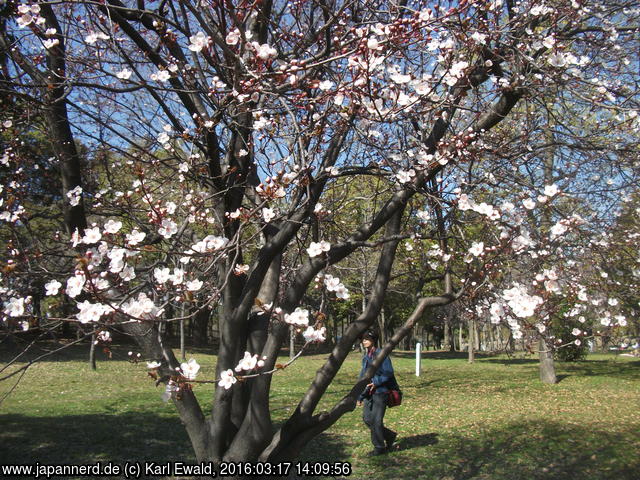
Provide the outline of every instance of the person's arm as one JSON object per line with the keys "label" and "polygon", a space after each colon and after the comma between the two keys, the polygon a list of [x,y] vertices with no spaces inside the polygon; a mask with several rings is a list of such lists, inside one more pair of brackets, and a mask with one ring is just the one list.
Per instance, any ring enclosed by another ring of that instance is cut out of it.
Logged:
{"label": "person's arm", "polygon": [[381,365],[378,369],[372,380],[375,387],[378,387],[384,385],[394,377],[394,373],[391,361],[389,357],[386,357]]}

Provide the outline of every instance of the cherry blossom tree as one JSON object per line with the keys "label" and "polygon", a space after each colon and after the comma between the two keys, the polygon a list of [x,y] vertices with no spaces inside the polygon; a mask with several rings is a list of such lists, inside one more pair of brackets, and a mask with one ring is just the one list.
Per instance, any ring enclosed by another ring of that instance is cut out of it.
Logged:
{"label": "cherry blossom tree", "polygon": [[[29,278],[39,278],[46,296],[65,298],[73,308],[57,319],[105,329],[120,328],[135,336],[153,374],[177,408],[199,460],[282,460],[295,458],[303,447],[352,408],[367,379],[362,379],[326,413],[315,409],[359,336],[380,315],[400,242],[414,242],[428,249],[432,273],[405,324],[388,340],[368,376],[428,310],[491,287],[491,278],[510,275],[510,284],[496,288],[490,314],[516,334],[552,314],[551,296],[558,288],[582,298],[578,283],[558,287],[560,274],[572,276],[570,261],[561,268],[534,260],[546,257],[526,227],[529,212],[568,191],[558,180],[522,183],[519,178],[538,165],[528,149],[538,148],[538,130],[527,127],[542,117],[536,110],[572,116],[558,131],[561,152],[590,150],[572,140],[606,139],[611,161],[621,159],[638,133],[637,61],[630,54],[637,45],[638,2],[472,0],[456,2],[225,1],[75,2],[5,3],[2,9],[3,95],[19,98],[24,108],[8,111],[4,120],[2,227],[13,240],[4,255],[2,302],[6,328],[23,327],[41,312],[24,286]],[[363,309],[330,353],[290,418],[276,430],[269,411],[269,392],[278,354],[293,327],[310,343],[324,340],[326,303],[346,300],[350,289],[340,278],[339,263],[363,252],[376,252],[377,268]],[[23,173],[34,161],[19,147],[34,111],[43,112],[42,130],[50,141],[59,187],[56,203],[65,225],[48,240],[46,254],[21,238],[34,234],[27,205],[35,183]],[[203,372],[195,361],[180,363],[164,341],[163,324],[181,320],[182,304],[191,315],[218,311],[221,335],[216,372]],[[361,178],[376,178],[374,211],[355,222],[341,205],[348,184],[365,185]],[[560,213],[546,217],[553,224],[542,249],[583,222],[576,216]],[[501,273],[501,264],[516,255],[527,255],[536,268]],[[562,180],[568,185],[584,185],[584,162],[578,161]],[[202,406],[191,391],[213,382],[210,405]],[[308,302],[310,290],[323,290],[327,301],[312,309]],[[486,226],[481,235],[467,235],[461,220]],[[622,163],[617,176],[634,175],[636,166]],[[497,181],[511,182],[506,194],[495,194]],[[86,162],[77,146],[81,142],[87,147]]]}

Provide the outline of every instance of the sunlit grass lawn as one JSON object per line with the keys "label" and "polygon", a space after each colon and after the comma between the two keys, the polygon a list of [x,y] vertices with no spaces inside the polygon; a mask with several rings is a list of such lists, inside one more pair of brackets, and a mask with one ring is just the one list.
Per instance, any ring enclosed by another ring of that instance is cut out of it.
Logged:
{"label": "sunlit grass lawn", "polygon": [[[413,353],[393,355],[393,363],[405,396],[402,407],[387,410],[385,422],[399,433],[399,449],[383,457],[369,458],[369,434],[362,422],[360,409],[343,417],[337,424],[306,447],[301,460],[348,461],[353,465],[353,478],[424,479],[640,479],[640,361],[629,358],[594,354],[585,362],[558,364],[558,372],[563,381],[556,385],[542,385],[537,378],[537,362],[533,359],[508,359],[504,357],[480,357],[475,364],[467,364],[464,354],[426,353],[421,377],[415,377]],[[95,372],[85,363],[85,347],[32,366],[11,394],[0,405],[0,464],[39,462],[43,464],[81,464],[99,461],[194,461],[186,435],[172,405],[160,401],[161,387],[156,389],[146,375],[145,363],[134,365],[126,362],[126,349],[115,349],[115,359],[100,361]],[[274,379],[271,401],[274,421],[281,421],[291,412],[318,367],[323,356],[303,357]],[[326,409],[348,391],[359,370],[360,354],[354,352],[329,390],[319,410]],[[193,354],[201,365],[203,376],[214,371],[215,357],[199,352]],[[195,392],[203,404],[212,396],[212,385],[198,385]],[[16,378],[0,383],[0,398],[14,385]]]}

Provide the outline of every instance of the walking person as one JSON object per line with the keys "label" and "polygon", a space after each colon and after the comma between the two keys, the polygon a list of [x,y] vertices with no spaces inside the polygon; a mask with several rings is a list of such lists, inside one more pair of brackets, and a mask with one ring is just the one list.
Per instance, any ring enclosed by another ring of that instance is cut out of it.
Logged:
{"label": "walking person", "polygon": [[[358,399],[358,405],[363,405],[363,420],[370,430],[371,434],[371,441],[375,449],[368,454],[371,456],[377,456],[388,452],[392,447],[397,437],[397,433],[385,427],[383,421],[386,409],[389,390],[398,388],[390,358],[386,357]],[[379,352],[377,345],[378,337],[376,333],[370,330],[362,335],[362,344],[364,351],[362,362],[362,367],[359,378],[363,378],[366,371]]]}

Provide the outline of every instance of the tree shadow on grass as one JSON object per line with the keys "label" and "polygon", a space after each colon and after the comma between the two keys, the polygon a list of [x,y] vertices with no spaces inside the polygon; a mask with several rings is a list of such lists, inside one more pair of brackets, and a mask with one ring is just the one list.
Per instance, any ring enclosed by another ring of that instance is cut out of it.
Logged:
{"label": "tree shadow on grass", "polygon": [[330,431],[321,434],[313,439],[303,451],[300,458],[296,461],[336,462],[346,462],[351,460],[345,448],[347,440],[344,436],[333,433]]}
{"label": "tree shadow on grass", "polygon": [[478,431],[474,429],[454,434],[440,434],[436,441],[434,433],[417,435],[400,443],[401,448],[388,454],[380,461],[361,458],[354,463],[354,479],[379,478],[381,473],[386,480],[416,478],[451,480],[509,480],[520,478],[527,480],[582,480],[637,480],[640,467],[640,459],[632,445],[637,436],[633,428],[612,432],[549,421],[515,422],[498,428]]}
{"label": "tree shadow on grass", "polygon": [[462,458],[462,462],[453,461],[448,464],[452,477],[457,480],[486,477],[546,479],[637,479],[637,473],[640,463],[637,456],[630,451],[628,440],[634,436],[629,429],[625,433],[626,440],[619,435],[611,432],[571,426],[565,424],[548,421],[546,422],[525,422],[513,424],[508,427],[469,441],[463,438],[458,438],[452,452],[453,458]]}
{"label": "tree shadow on grass", "polygon": [[[88,339],[84,340],[79,343],[73,344],[74,340],[66,339],[60,340],[49,340],[37,342],[31,345],[26,344],[22,345],[5,347],[0,345],[0,363],[7,363],[19,356],[17,363],[25,363],[30,361],[47,362],[89,362],[90,340]],[[129,351],[136,352],[140,351],[138,346],[133,344],[118,344],[111,346],[112,358],[120,360],[127,360]],[[109,357],[104,351],[102,347],[96,348],[96,358],[99,369],[100,363],[110,361]]]}
{"label": "tree shadow on grass", "polygon": [[561,364],[561,368],[570,372],[571,375],[580,376],[610,376],[632,380],[640,380],[640,361],[626,361],[622,362],[610,360],[588,360],[579,362],[565,363]]}
{"label": "tree shadow on grass", "polygon": [[[144,413],[127,413],[116,415],[107,414],[95,415],[71,415],[55,417],[33,417],[14,414],[0,415],[0,445],[0,465],[21,464],[62,465],[78,465],[110,462],[122,466],[127,462],[140,462],[144,466],[144,462],[155,462],[163,465],[169,462],[179,461],[191,464],[196,463],[185,429],[177,417],[165,417]],[[309,459],[325,462],[346,462],[351,460],[345,449],[345,437],[336,434],[324,433],[314,439],[298,461]],[[142,474],[141,479],[151,478],[158,480],[165,477],[146,477]]]}
{"label": "tree shadow on grass", "polygon": [[[474,427],[454,434],[436,433],[419,433],[401,437],[397,449],[382,458],[351,457],[350,437],[329,432],[323,433],[311,442],[298,461],[337,462],[351,462],[353,469],[352,479],[378,478],[382,475],[387,480],[413,478],[437,478],[445,480],[510,480],[516,478],[531,480],[565,480],[570,479],[611,480],[637,480],[640,469],[640,459],[633,445],[637,435],[637,424],[615,431],[552,421],[537,420],[518,422],[491,429]],[[1,432],[0,464],[86,464],[109,461],[122,465],[128,461],[165,463],[171,461],[195,462],[186,434],[178,419],[143,413],[131,413],[116,415],[73,415],[57,417],[33,417],[13,414],[0,416]]]}
{"label": "tree shadow on grass", "polygon": [[[640,380],[640,361],[618,361],[611,359],[603,360],[587,359],[587,360],[572,362],[556,362],[556,370],[568,372],[568,375],[559,375],[564,377],[569,376],[611,376],[633,380],[634,379]],[[539,363],[538,359],[518,359],[496,358],[481,359],[482,362],[505,365],[505,366],[516,365],[529,365],[536,368]]]}
{"label": "tree shadow on grass", "polygon": [[[468,352],[448,351],[422,351],[422,360],[453,360],[468,359]],[[415,358],[415,351],[394,351],[391,357],[404,358]],[[484,358],[491,356],[491,354],[482,352],[476,352],[475,355],[476,359]]]}
{"label": "tree shadow on grass", "polygon": [[535,358],[485,358],[480,361],[484,362],[505,365],[505,366],[516,365],[535,365],[539,364],[539,359]]}
{"label": "tree shadow on grass", "polygon": [[186,433],[178,418],[163,417],[146,413],[128,413],[126,414],[71,415],[55,417],[34,417],[14,414],[0,415],[0,442],[3,446],[0,450],[0,465],[36,463],[56,465],[63,464],[79,465],[99,462],[111,462],[121,465],[128,461],[147,462],[156,462],[181,461],[195,464],[195,459]]}
{"label": "tree shadow on grass", "polygon": [[438,443],[438,433],[429,433],[427,434],[421,434],[400,438],[397,441],[397,443],[392,450],[392,453],[404,450],[414,449],[420,447],[425,447],[430,445],[434,445]]}

